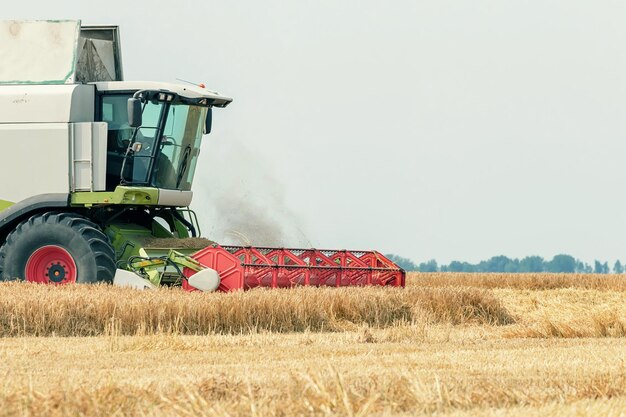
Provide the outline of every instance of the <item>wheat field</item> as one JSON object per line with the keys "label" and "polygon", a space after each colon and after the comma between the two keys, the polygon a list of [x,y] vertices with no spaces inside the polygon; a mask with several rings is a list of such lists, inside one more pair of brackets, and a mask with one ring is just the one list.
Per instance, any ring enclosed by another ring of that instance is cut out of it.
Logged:
{"label": "wheat field", "polygon": [[406,289],[373,288],[262,290],[230,294],[190,294],[174,288],[143,292],[105,286],[52,286],[0,283],[0,416],[42,415],[59,416],[93,415],[274,416],[397,416],[430,415],[472,416],[589,415],[626,416],[626,287],[623,276],[526,274],[409,274]]}

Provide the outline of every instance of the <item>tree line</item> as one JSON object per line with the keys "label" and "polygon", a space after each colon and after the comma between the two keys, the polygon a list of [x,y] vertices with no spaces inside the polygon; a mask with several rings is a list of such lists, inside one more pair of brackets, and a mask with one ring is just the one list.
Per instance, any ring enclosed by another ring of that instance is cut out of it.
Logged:
{"label": "tree line", "polygon": [[528,256],[520,259],[499,255],[474,264],[460,261],[453,261],[448,264],[440,264],[434,259],[417,264],[410,259],[393,254],[387,254],[386,256],[407,271],[434,272],[495,272],[518,273],[543,272],[562,273],[590,273],[607,274],[611,273],[620,274],[625,273],[625,266],[618,260],[610,267],[607,261],[603,262],[596,260],[592,265],[565,254],[556,255],[550,261],[539,256]]}

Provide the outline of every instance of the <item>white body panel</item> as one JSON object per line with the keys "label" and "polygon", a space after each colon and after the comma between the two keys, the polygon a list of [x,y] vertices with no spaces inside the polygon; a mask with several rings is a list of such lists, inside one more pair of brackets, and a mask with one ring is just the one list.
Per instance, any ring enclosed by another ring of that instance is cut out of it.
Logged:
{"label": "white body panel", "polygon": [[80,21],[0,21],[0,64],[0,84],[27,84],[42,83],[49,84],[53,83],[60,84],[74,82],[77,42],[80,30]]}
{"label": "white body panel", "polygon": [[95,90],[93,85],[0,85],[0,123],[31,123],[90,122],[94,120]]}
{"label": "white body panel", "polygon": [[107,123],[103,122],[89,123],[70,123],[70,131],[72,163],[70,175],[71,183],[71,191],[104,191],[106,184],[106,167]]}
{"label": "white body panel", "polygon": [[0,124],[0,145],[6,150],[0,153],[0,178],[4,178],[0,196],[1,199],[16,202],[35,195],[50,193],[68,193],[72,191],[105,191],[106,155],[106,123],[79,123]]}
{"label": "white body panel", "polygon": [[117,269],[113,281],[113,285],[141,290],[147,290],[156,289],[156,286],[149,281],[134,273],[126,270]]}
{"label": "white body panel", "polygon": [[41,123],[39,124],[0,124],[0,144],[3,150],[0,154],[0,176],[2,180],[1,199],[16,202],[38,194],[55,193],[69,193],[69,151],[70,125],[66,123]]}
{"label": "white body panel", "polygon": [[[108,127],[105,122],[95,122],[96,92],[134,92],[140,90],[166,90],[190,99],[208,98],[215,107],[224,107],[233,100],[198,86],[151,82],[122,82],[121,55],[117,26],[81,27],[80,21],[0,21],[0,143],[3,150],[0,154],[0,174],[4,180],[0,193],[0,199],[16,202],[38,194],[106,190],[107,141]],[[160,190],[158,204],[166,206],[189,206],[193,195],[191,191]]]}
{"label": "white body panel", "polygon": [[184,191],[163,189],[159,189],[158,205],[177,207],[184,207],[189,206],[192,200],[193,195],[193,191]]}
{"label": "white body panel", "polygon": [[218,272],[215,270],[210,268],[206,268],[197,272],[188,279],[189,284],[193,287],[204,292],[212,292],[218,290],[221,279]]}
{"label": "white body panel", "polygon": [[[187,97],[205,97],[217,100],[224,105],[229,103],[230,99],[197,87],[153,82],[100,82],[86,85],[0,85],[0,140],[5,151],[0,156],[0,174],[5,178],[21,178],[20,185],[3,187],[0,199],[16,202],[36,194],[84,191],[104,191],[106,186],[107,128],[106,122],[94,122],[96,88],[102,91],[132,91],[144,89],[161,89],[176,92]],[[190,206],[193,195],[192,191],[160,190],[158,205],[178,207]]]}

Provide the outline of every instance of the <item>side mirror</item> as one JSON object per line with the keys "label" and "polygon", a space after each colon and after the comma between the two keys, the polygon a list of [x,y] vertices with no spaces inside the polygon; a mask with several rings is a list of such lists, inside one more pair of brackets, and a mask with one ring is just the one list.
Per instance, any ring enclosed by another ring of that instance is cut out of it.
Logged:
{"label": "side mirror", "polygon": [[213,108],[209,107],[207,113],[205,124],[204,134],[208,134],[211,132],[212,122],[212,109]]}
{"label": "side mirror", "polygon": [[137,98],[129,98],[127,107],[128,113],[128,120],[129,124],[132,128],[136,128],[142,126],[142,107],[141,100]]}

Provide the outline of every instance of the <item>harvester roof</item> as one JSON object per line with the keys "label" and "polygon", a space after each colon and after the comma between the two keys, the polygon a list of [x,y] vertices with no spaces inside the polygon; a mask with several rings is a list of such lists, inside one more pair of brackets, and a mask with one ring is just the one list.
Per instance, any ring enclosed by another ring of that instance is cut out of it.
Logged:
{"label": "harvester roof", "polygon": [[233,99],[223,96],[216,92],[211,91],[196,85],[185,85],[169,83],[146,81],[111,81],[109,82],[100,82],[90,83],[96,85],[97,91],[122,92],[133,92],[141,90],[161,90],[175,93],[182,97],[193,99],[207,98],[211,101],[213,106],[220,107],[226,107]]}

